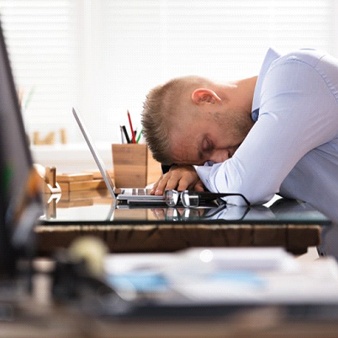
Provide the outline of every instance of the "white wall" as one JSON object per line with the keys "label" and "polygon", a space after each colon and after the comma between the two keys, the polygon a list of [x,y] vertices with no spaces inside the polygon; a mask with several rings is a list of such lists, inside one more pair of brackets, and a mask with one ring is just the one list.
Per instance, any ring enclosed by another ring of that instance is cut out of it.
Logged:
{"label": "white wall", "polygon": [[[184,0],[48,0],[0,0],[0,13],[10,53],[17,86],[25,92],[25,100],[33,87],[34,91],[28,106],[23,102],[23,113],[28,135],[38,130],[42,136],[65,127],[70,145],[68,149],[58,143],[49,149],[34,147],[33,151],[37,161],[47,165],[57,164],[60,169],[68,171],[91,166],[91,157],[84,144],[80,150],[78,143],[84,142],[71,113],[71,107],[75,105],[82,114],[94,141],[107,145],[120,141],[120,124],[127,124],[126,110],[130,110],[135,126],[140,126],[139,120],[143,101],[150,88],[173,77],[191,74],[203,75],[224,81],[257,74],[265,52],[269,46],[274,46],[282,52],[301,47],[324,48],[338,57],[337,10],[338,4],[333,0]],[[101,146],[108,164],[110,147]]]}
{"label": "white wall", "polygon": [[[76,144],[49,146],[35,146],[31,147],[34,162],[42,165],[46,167],[56,167],[57,174],[66,173],[77,173],[91,171],[98,171],[96,164],[88,148],[85,144],[81,143]],[[97,143],[97,149],[108,170],[112,169],[112,159],[111,144],[107,143]]]}

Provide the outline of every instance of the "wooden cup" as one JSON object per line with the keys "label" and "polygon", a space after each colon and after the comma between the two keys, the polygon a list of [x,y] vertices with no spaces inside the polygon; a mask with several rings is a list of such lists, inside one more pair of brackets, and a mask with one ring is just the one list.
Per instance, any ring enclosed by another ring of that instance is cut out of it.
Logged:
{"label": "wooden cup", "polygon": [[146,144],[112,144],[112,152],[114,176],[115,186],[118,188],[138,187],[143,188],[148,185],[157,181],[161,174],[161,164],[155,160]]}

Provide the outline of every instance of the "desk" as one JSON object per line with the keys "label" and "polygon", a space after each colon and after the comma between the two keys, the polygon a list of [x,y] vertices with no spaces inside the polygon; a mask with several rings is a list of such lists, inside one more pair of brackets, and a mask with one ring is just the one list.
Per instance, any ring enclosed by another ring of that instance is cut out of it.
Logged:
{"label": "desk", "polygon": [[134,321],[101,321],[65,308],[58,308],[53,310],[49,307],[40,305],[40,311],[23,320],[12,323],[1,323],[0,338],[12,337],[19,338],[53,338],[57,337],[72,338],[107,338],[111,337],[126,338],[203,338],[247,338],[251,337],[268,338],[276,337],[305,338],[337,338],[338,325],[335,320],[318,320],[286,319],[282,310],[274,307],[243,311],[228,318],[223,318],[204,320],[175,320],[154,321],[150,320]]}
{"label": "desk", "polygon": [[[268,207],[254,207],[247,210],[229,207],[223,210],[204,210],[197,212],[191,210],[158,208],[111,209],[109,200],[104,198],[94,200],[86,205],[78,206],[61,205],[46,217],[42,218],[36,229],[39,255],[49,256],[58,247],[67,247],[76,237],[91,234],[104,239],[111,252],[124,252],[173,251],[194,246],[282,246],[296,254],[305,252],[308,246],[319,245],[321,228],[330,225],[329,220],[305,204],[294,201],[282,201]],[[22,310],[30,315],[20,316],[15,322],[1,323],[0,337],[28,337],[107,337],[181,337],[274,337],[278,336],[299,337],[336,337],[338,326],[336,318],[317,318],[292,315],[286,308],[270,305],[260,307],[246,308],[218,317],[198,318],[130,319],[100,320],[80,312],[73,307],[53,304],[48,293],[48,277],[36,275],[34,284],[36,292],[33,297],[22,303]]]}
{"label": "desk", "polygon": [[330,224],[328,219],[305,203],[287,200],[279,200],[273,204],[268,206],[241,207],[229,206],[201,209],[176,209],[159,207],[145,208],[128,208],[122,207],[112,208],[110,199],[105,196],[77,204],[73,203],[60,203],[51,214],[44,216],[36,230],[38,239],[38,254],[50,256],[58,247],[67,247],[77,236],[90,235],[97,236],[104,240],[111,252],[154,252],[165,251],[169,252],[197,246],[243,247],[268,246],[280,246],[295,254],[301,254],[307,251],[307,247],[319,245],[321,228]]}
{"label": "desk", "polygon": [[[92,338],[106,338],[110,337],[129,338],[185,338],[189,337],[200,338],[210,337],[215,338],[281,337],[332,338],[337,337],[338,328],[337,313],[337,307],[333,306],[330,319],[327,313],[315,318],[309,310],[307,318],[302,316],[296,310],[293,314],[286,308],[270,305],[253,308],[244,308],[240,311],[234,311],[226,315],[213,318],[181,318],[156,320],[150,319],[99,320],[80,312],[72,306],[53,304],[47,291],[49,281],[47,275],[37,275],[34,280],[35,292],[32,298],[25,299],[20,306],[22,314],[15,321],[1,322],[0,338],[13,337],[37,337],[50,338],[54,337],[77,338],[81,337]],[[41,260],[35,263],[41,266],[49,266],[49,262]]]}

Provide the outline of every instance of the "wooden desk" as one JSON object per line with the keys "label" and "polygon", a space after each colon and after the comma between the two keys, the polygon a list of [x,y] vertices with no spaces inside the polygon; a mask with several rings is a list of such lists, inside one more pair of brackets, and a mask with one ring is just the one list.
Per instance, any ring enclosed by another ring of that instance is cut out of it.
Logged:
{"label": "wooden desk", "polygon": [[66,196],[51,208],[48,205],[46,217],[36,229],[37,234],[38,254],[44,256],[49,256],[58,248],[68,247],[73,240],[79,236],[92,235],[99,237],[104,241],[111,252],[170,252],[191,247],[264,247],[279,246],[294,254],[301,254],[307,251],[308,247],[320,245],[321,226],[330,222],[306,204],[286,200],[278,201],[269,207],[257,206],[250,208],[232,207],[197,210],[192,209],[142,208],[111,208],[112,201],[106,194],[93,195],[93,192],[87,194],[83,192],[75,197]]}
{"label": "wooden desk", "polygon": [[45,225],[37,227],[38,255],[45,256],[50,256],[56,249],[68,247],[73,240],[79,236],[90,235],[97,236],[104,241],[111,252],[170,252],[192,247],[264,247],[279,246],[294,254],[302,254],[306,252],[308,247],[319,245],[320,239],[321,227],[314,225],[247,225],[229,224],[225,225],[219,224],[212,225],[208,224],[185,225],[159,224],[155,225],[76,225],[60,226],[56,225],[50,226]]}

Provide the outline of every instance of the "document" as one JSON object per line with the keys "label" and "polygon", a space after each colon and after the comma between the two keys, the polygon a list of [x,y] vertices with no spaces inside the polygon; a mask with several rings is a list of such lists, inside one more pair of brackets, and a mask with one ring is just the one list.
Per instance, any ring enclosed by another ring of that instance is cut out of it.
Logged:
{"label": "document", "polygon": [[119,254],[109,255],[105,261],[105,269],[107,282],[122,293],[136,298],[141,294],[143,298],[148,294],[152,299],[155,295],[162,300],[171,295],[177,295],[171,299],[184,300],[192,304],[214,303],[259,304],[275,303],[300,304],[317,302],[324,303],[338,303],[338,271],[336,261],[330,258],[321,258],[315,261],[299,261],[281,248],[194,248],[171,254],[156,253],[152,254]]}

